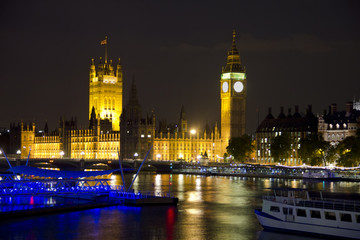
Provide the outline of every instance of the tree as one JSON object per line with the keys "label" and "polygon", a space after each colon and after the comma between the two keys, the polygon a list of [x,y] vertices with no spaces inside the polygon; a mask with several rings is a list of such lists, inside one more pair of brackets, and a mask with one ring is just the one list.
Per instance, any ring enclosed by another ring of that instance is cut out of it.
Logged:
{"label": "tree", "polygon": [[328,142],[324,141],[323,137],[320,135],[315,134],[310,136],[306,138],[302,138],[299,143],[300,143],[300,148],[298,151],[299,156],[303,162],[303,163],[311,165],[322,165],[326,166],[328,164],[326,163],[334,162],[336,157],[336,151],[334,147]]}
{"label": "tree", "polygon": [[346,138],[338,144],[337,148],[336,148],[338,155],[339,153],[339,158],[337,161],[338,165],[347,167],[358,166],[360,163],[360,130],[359,128],[355,136],[351,136]]}
{"label": "tree", "polygon": [[276,136],[273,140],[270,147],[271,155],[274,159],[274,162],[285,163],[288,158],[290,157],[291,151],[291,139],[289,135],[290,134],[284,133],[283,134]]}
{"label": "tree", "polygon": [[243,136],[230,139],[229,144],[226,149],[228,154],[233,156],[235,161],[239,162],[243,162],[246,160],[245,159],[249,158],[252,153],[254,152],[255,148],[251,136],[245,134]]}

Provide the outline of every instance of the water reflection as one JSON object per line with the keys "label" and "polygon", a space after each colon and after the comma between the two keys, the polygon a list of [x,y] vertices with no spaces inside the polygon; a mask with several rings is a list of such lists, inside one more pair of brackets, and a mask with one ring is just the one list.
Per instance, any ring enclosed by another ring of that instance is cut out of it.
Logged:
{"label": "water reflection", "polygon": [[[360,193],[360,187],[359,183],[342,182],[308,181],[298,180],[269,178],[265,179],[240,177],[210,177],[190,175],[164,175],[148,173],[141,173],[134,184],[135,191],[166,193],[170,190],[181,201],[177,207],[169,206],[145,207],[127,207],[121,206],[42,216],[25,219],[1,221],[0,230],[3,239],[115,239],[245,239],[314,239],[304,237],[264,232],[258,222],[254,213],[254,208],[261,205],[261,196],[274,187],[287,187],[306,188],[312,190],[323,190],[337,192]],[[109,184],[115,185],[122,185],[121,178],[118,174]],[[128,187],[131,182],[133,174],[125,174],[125,180]],[[43,203],[54,203],[52,199],[43,199]],[[29,205],[33,201],[29,198],[25,204]],[[35,196],[33,199],[35,206],[38,202]],[[11,202],[15,204],[18,200],[13,198]]]}

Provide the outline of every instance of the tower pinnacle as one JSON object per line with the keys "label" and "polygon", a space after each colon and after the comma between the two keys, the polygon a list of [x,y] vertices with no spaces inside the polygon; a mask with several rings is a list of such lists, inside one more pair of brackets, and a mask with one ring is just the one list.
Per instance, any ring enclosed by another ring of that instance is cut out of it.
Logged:
{"label": "tower pinnacle", "polygon": [[232,50],[237,50],[236,47],[236,32],[234,28],[233,33],[233,37],[232,46]]}
{"label": "tower pinnacle", "polygon": [[228,52],[227,60],[227,64],[226,66],[223,70],[223,72],[238,72],[242,70],[241,62],[240,58],[240,54],[236,46],[236,33],[234,29],[233,32],[233,36],[231,49]]}

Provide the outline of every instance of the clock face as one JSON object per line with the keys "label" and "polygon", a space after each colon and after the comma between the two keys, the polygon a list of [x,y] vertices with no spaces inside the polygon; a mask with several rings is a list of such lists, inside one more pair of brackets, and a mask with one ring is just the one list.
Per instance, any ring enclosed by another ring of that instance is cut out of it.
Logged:
{"label": "clock face", "polygon": [[228,82],[223,82],[222,89],[223,92],[228,92],[229,87]]}
{"label": "clock face", "polygon": [[243,82],[238,81],[236,83],[235,81],[234,88],[235,92],[239,92],[238,93],[242,92],[244,87],[242,83]]}

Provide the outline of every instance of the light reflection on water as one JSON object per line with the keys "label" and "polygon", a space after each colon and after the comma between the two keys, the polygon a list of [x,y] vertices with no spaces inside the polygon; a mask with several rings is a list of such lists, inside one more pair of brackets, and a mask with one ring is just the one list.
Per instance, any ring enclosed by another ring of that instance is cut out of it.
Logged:
{"label": "light reflection on water", "polygon": [[[325,190],[335,192],[360,193],[360,187],[358,183],[338,182],[309,181],[285,179],[269,179],[234,177],[209,177],[190,175],[178,175],[142,173],[134,183],[135,192],[159,192],[164,193],[171,191],[181,201],[177,207],[168,206],[132,207],[118,206],[58,214],[46,215],[24,219],[1,221],[0,226],[1,237],[5,239],[135,239],[246,239],[295,239],[296,236],[273,233],[263,232],[254,214],[254,208],[261,205],[261,196],[267,192],[273,187],[303,187],[313,190]],[[122,185],[121,176],[116,176],[109,184]],[[130,186],[133,174],[125,175],[127,186]],[[296,239],[312,239],[304,237],[296,237]]]}

